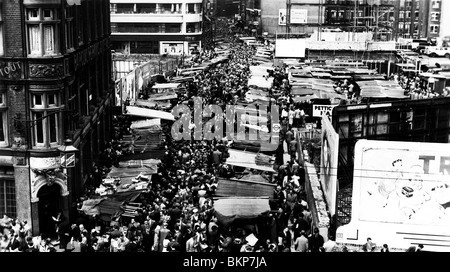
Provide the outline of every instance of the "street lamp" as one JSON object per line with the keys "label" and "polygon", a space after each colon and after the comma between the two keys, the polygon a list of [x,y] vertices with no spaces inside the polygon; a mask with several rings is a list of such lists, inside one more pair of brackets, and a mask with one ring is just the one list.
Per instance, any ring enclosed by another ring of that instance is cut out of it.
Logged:
{"label": "street lamp", "polygon": [[61,167],[66,168],[71,168],[75,167],[76,157],[76,153],[79,150],[72,145],[72,140],[68,139],[66,139],[64,145],[64,146],[57,147],[60,152],[60,163]]}

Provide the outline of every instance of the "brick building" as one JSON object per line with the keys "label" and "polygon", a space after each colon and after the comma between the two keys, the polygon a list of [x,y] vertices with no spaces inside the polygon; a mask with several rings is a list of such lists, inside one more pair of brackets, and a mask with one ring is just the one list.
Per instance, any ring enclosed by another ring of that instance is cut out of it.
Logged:
{"label": "brick building", "polygon": [[[83,185],[90,173],[92,168],[110,135],[110,122],[112,98],[109,0],[0,0],[0,202],[0,213],[31,222],[34,234],[49,232],[52,227],[50,215],[61,209],[69,219],[73,214],[73,205],[78,197],[84,193]],[[67,142],[78,149],[72,168],[64,168],[60,161],[61,150]]]}

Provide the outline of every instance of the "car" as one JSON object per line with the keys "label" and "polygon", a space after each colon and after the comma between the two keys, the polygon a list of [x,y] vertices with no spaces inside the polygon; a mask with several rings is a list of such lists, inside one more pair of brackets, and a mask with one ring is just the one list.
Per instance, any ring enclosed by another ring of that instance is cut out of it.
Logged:
{"label": "car", "polygon": [[425,54],[431,57],[443,57],[450,58],[450,47],[443,47],[433,46],[429,46],[425,48],[424,54]]}

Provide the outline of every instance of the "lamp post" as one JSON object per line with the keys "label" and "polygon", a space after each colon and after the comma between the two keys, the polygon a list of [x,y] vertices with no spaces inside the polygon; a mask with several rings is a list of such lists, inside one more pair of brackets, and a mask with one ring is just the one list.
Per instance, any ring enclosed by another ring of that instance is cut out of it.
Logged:
{"label": "lamp post", "polygon": [[76,158],[76,154],[79,150],[72,145],[72,140],[68,139],[66,139],[64,145],[64,146],[57,147],[60,152],[60,163],[61,167],[66,169],[75,167]]}
{"label": "lamp post", "polygon": [[72,197],[69,197],[64,201],[69,214],[69,218],[73,216],[75,212],[72,210],[72,206],[73,201],[77,201],[73,197],[77,194],[76,189],[74,193],[72,182],[72,177],[73,171],[69,175],[69,169],[76,167],[76,154],[79,150],[72,145],[72,140],[66,139],[63,146],[58,147],[60,154],[60,167],[62,168],[66,178],[67,186],[67,191],[72,191]]}

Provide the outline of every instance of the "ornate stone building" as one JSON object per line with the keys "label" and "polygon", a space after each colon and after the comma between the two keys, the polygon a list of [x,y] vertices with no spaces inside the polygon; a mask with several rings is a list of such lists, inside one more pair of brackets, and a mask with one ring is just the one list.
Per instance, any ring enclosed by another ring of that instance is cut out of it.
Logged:
{"label": "ornate stone building", "polygon": [[[49,216],[62,209],[66,218],[73,216],[75,200],[83,193],[83,186],[109,137],[111,128],[110,124],[113,86],[111,78],[110,21],[109,0],[0,0],[0,179],[0,213],[32,222],[33,233],[37,234],[51,231],[52,226]],[[67,157],[65,162],[61,161],[61,151],[67,143],[77,149],[76,159]],[[71,164],[71,168],[64,168],[65,163]]]}

